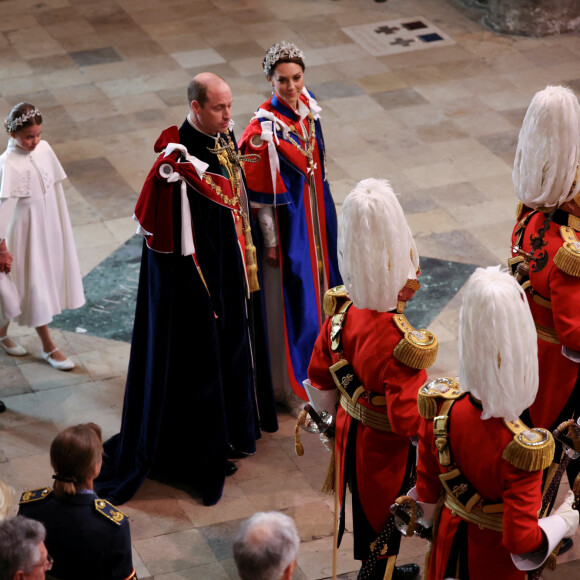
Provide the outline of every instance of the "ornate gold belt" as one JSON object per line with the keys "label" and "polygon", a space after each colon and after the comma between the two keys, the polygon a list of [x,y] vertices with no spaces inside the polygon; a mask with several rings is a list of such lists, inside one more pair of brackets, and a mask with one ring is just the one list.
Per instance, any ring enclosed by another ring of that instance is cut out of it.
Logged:
{"label": "ornate gold belt", "polygon": [[535,323],[538,338],[547,342],[555,344],[561,344],[556,332],[553,328],[546,327],[538,323]]}
{"label": "ornate gold belt", "polygon": [[480,508],[474,507],[469,513],[458,503],[453,495],[447,492],[445,495],[444,505],[451,511],[453,515],[458,515],[463,519],[480,527],[500,532],[503,530],[503,513],[484,513]]}
{"label": "ornate gold belt", "polygon": [[358,404],[358,403],[354,405],[341,393],[340,403],[345,412],[353,418],[359,421],[365,425],[375,429],[388,432],[393,432],[387,415],[373,410]]}

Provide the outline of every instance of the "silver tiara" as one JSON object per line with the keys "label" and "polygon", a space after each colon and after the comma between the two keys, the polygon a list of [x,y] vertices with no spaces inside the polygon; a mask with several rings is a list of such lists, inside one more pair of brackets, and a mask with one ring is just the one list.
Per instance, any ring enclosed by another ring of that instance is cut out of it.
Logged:
{"label": "silver tiara", "polygon": [[271,75],[274,69],[279,60],[284,59],[292,59],[297,58],[304,62],[304,53],[295,44],[282,40],[269,48],[264,59],[263,64],[264,72],[268,78]]}
{"label": "silver tiara", "polygon": [[36,107],[28,112],[18,117],[11,121],[10,122],[7,118],[4,124],[7,132],[14,132],[28,121],[33,118],[37,116],[41,116],[41,112]]}

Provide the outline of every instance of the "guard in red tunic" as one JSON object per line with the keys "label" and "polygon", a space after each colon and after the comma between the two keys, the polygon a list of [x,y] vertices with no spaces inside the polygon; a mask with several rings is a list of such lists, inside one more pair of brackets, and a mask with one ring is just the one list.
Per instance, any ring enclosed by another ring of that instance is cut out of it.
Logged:
{"label": "guard in red tunic", "polygon": [[467,283],[459,324],[459,384],[451,378],[435,379],[420,389],[418,399],[419,410],[425,419],[421,427],[416,489],[409,494],[419,499],[424,511],[421,522],[428,527],[433,521],[433,514],[438,512],[427,576],[430,580],[449,578],[472,580],[495,578],[503,580],[525,579],[527,571],[540,567],[564,537],[575,533],[578,523],[578,512],[572,508],[572,491],[554,515],[538,520],[541,498],[542,469],[551,463],[554,447],[552,435],[545,429],[530,429],[518,418],[523,409],[531,405],[537,392],[538,376],[534,324],[522,289],[511,276],[497,267],[476,270]]}
{"label": "guard in red tunic", "polygon": [[[416,392],[426,379],[426,369],[434,362],[437,351],[437,339],[427,330],[415,330],[402,313],[405,301],[411,298],[418,287],[419,262],[414,242],[401,207],[388,182],[381,180],[368,179],[358,184],[343,203],[339,223],[338,248],[339,267],[346,286],[327,292],[325,308],[329,316],[316,342],[308,371],[311,386],[307,390],[315,408],[336,414],[335,460],[340,476],[338,490],[341,508],[339,531],[339,543],[344,529],[344,507],[347,481],[352,492],[354,545],[354,558],[365,561],[372,557],[372,544],[380,534],[388,540],[374,555],[373,566],[364,563],[359,578],[416,578],[420,572],[416,564],[394,567],[401,534],[390,524],[389,507],[398,496],[410,488],[416,460],[415,447],[410,439],[417,435],[420,419],[416,405]],[[333,411],[338,396],[338,410]]]}
{"label": "guard in red tunic", "polygon": [[[538,341],[539,389],[535,402],[521,418],[530,425],[552,430],[565,420],[578,417],[580,412],[580,387],[578,382],[580,365],[580,245],[578,234],[580,227],[578,164],[580,157],[580,107],[577,98],[571,90],[560,86],[550,86],[535,95],[529,107],[520,133],[513,175],[516,193],[521,201],[512,238],[513,257],[508,262],[525,291],[535,323]],[[567,469],[571,484],[580,468],[580,462],[572,462]],[[557,448],[556,461],[561,456]]]}

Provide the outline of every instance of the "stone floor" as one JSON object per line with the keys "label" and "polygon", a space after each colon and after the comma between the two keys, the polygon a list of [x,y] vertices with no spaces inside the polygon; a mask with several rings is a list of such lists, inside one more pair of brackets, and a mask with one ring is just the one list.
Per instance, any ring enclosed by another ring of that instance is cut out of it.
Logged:
{"label": "stone floor", "polygon": [[[154,156],[152,146],[162,128],[181,123],[186,113],[185,87],[193,74],[207,69],[223,75],[232,87],[238,136],[269,90],[259,65],[266,49],[278,39],[293,41],[306,51],[306,83],[319,99],[329,159],[329,179],[338,206],[357,181],[370,176],[390,179],[402,202],[422,256],[425,274],[435,281],[415,300],[428,305],[430,328],[441,342],[440,355],[429,376],[456,373],[457,357],[455,344],[461,283],[474,267],[503,263],[507,258],[516,202],[511,183],[511,167],[520,124],[532,95],[550,83],[561,83],[580,91],[580,37],[572,35],[540,39],[499,36],[483,27],[480,13],[443,0],[248,0],[3,0],[0,4],[0,118],[18,101],[28,100],[43,110],[45,138],[51,143],[69,175],[66,191],[88,297],[87,314],[70,324],[63,317],[52,324],[57,342],[78,364],[72,373],[57,372],[40,359],[40,342],[29,329],[14,327],[13,332],[32,354],[15,360],[0,352],[0,395],[10,410],[0,417],[0,477],[19,491],[49,484],[51,474],[47,450],[55,433],[69,424],[91,420],[102,424],[106,437],[118,432],[129,349],[131,305],[137,270],[107,265],[121,261],[135,229],[131,217],[137,196]],[[281,409],[279,433],[263,436],[255,456],[239,462],[239,471],[228,480],[222,502],[208,509],[185,490],[149,480],[124,508],[131,518],[134,552],[140,578],[177,579],[235,578],[230,542],[240,520],[261,509],[282,510],[296,518],[302,542],[296,579],[318,579],[332,576],[332,499],[318,492],[326,467],[326,453],[314,436],[303,434],[306,453],[301,459],[293,454],[294,420]],[[423,17],[454,42],[374,57],[342,29]],[[580,532],[575,546],[545,578],[577,578],[580,572]],[[353,579],[358,565],[351,557],[352,537],[347,533],[338,555],[338,573]],[[414,539],[404,541],[399,562],[423,562],[425,543]],[[96,293],[101,271],[110,293]],[[127,303],[128,316],[115,316],[121,302]]]}

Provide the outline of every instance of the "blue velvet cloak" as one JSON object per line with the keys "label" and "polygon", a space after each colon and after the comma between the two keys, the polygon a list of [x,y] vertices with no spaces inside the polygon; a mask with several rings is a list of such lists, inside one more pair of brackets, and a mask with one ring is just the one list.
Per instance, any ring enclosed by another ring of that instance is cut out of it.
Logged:
{"label": "blue velvet cloak", "polygon": [[[230,446],[244,453],[254,453],[261,430],[272,432],[278,429],[271,381],[265,313],[262,292],[253,292],[248,300],[243,282],[244,270],[231,211],[188,188],[197,258],[207,286],[207,291],[190,256],[181,256],[181,215],[180,190],[177,184],[173,191],[173,218],[174,252],[168,253],[155,252],[144,244],[121,430],[105,444],[106,458],[96,488],[101,496],[119,505],[132,497],[147,476],[189,484],[196,488],[206,505],[216,504],[222,494]],[[207,150],[215,147],[214,139],[197,131],[186,121],[179,130],[180,141],[191,154],[209,164],[208,172],[223,174],[216,155]]]}

